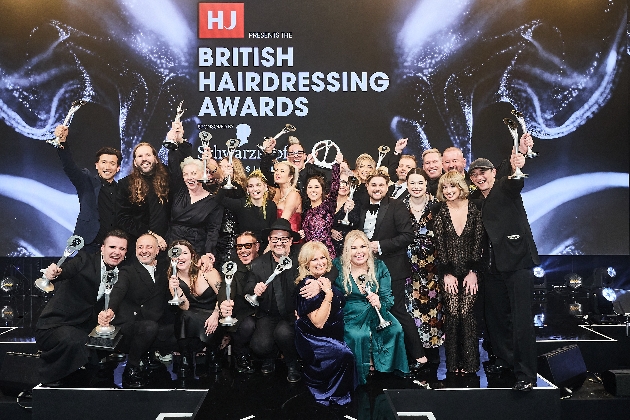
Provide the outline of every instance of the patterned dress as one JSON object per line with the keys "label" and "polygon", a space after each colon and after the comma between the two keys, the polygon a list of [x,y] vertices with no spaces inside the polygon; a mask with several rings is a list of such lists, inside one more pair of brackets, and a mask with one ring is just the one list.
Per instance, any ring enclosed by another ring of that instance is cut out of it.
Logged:
{"label": "patterned dress", "polygon": [[[434,241],[432,208],[438,201],[431,196],[419,221],[411,213],[411,219],[414,232],[414,241],[408,246],[407,254],[411,264],[412,272],[412,277],[407,279],[405,290],[405,303],[408,311],[412,316],[418,329],[424,348],[435,348],[442,345],[444,341],[443,320],[443,308],[441,288],[438,280],[437,259],[437,252]],[[410,210],[409,196],[404,199],[406,206]]]}
{"label": "patterned dress", "polygon": [[319,241],[325,244],[333,260],[336,256],[336,252],[331,235],[332,226],[333,226],[337,203],[337,197],[340,184],[340,164],[334,163],[332,170],[332,176],[330,190],[328,194],[320,205],[316,207],[307,209],[303,214],[302,221],[302,226],[305,236],[305,241]]}

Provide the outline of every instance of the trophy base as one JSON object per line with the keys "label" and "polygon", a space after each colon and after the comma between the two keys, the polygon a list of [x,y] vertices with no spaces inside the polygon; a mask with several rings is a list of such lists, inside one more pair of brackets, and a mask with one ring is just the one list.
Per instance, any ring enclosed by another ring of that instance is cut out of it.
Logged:
{"label": "trophy base", "polygon": [[235,318],[229,317],[224,318],[219,320],[220,325],[227,327],[233,326],[239,321]]}
{"label": "trophy base", "polygon": [[232,185],[225,185],[221,188],[226,189],[235,189],[236,187]]}
{"label": "trophy base", "polygon": [[256,295],[246,295],[245,298],[249,304],[255,307],[259,306],[259,304],[256,298]]}
{"label": "trophy base", "polygon": [[168,301],[168,304],[175,306],[179,306],[183,301],[179,299],[172,299]]}
{"label": "trophy base", "polygon": [[100,326],[96,326],[88,336],[88,340],[85,346],[96,349],[114,350],[117,345],[122,338],[122,334],[118,334],[120,330],[120,326],[113,326],[113,331],[107,335],[103,335],[103,333],[99,333],[98,330]]}
{"label": "trophy base", "polygon": [[508,177],[510,179],[514,179],[518,180],[519,179],[523,179],[528,178],[528,175],[523,173],[516,173]]}
{"label": "trophy base", "polygon": [[538,156],[538,153],[532,152],[525,155],[525,157],[529,159],[534,158]]}
{"label": "trophy base", "polygon": [[377,331],[381,331],[387,328],[392,325],[391,321],[386,321],[385,323],[379,324],[376,328]]}
{"label": "trophy base", "polygon": [[171,151],[177,150],[179,146],[179,144],[175,142],[169,141],[164,141],[162,145]]}
{"label": "trophy base", "polygon": [[42,291],[46,293],[50,293],[50,292],[54,291],[54,285],[48,281],[42,278],[35,280],[35,286]]}

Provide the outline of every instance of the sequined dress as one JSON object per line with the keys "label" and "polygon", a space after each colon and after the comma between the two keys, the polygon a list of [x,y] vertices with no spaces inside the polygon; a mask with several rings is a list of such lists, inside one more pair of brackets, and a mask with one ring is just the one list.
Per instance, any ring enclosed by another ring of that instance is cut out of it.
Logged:
{"label": "sequined dress", "polygon": [[[467,218],[462,234],[458,235],[453,224],[448,207],[445,203],[440,206],[434,221],[434,230],[439,261],[438,268],[446,313],[444,326],[445,332],[445,346],[447,370],[453,372],[457,370],[463,370],[467,372],[476,372],[479,367],[479,359],[478,342],[475,317],[473,308],[477,295],[464,293],[463,280],[470,270],[478,272],[482,267],[482,245],[484,230],[481,217],[481,213],[473,203],[469,200]],[[443,281],[445,274],[450,274],[456,277],[458,281],[458,293],[454,294],[446,292]]]}
{"label": "sequined dress", "polygon": [[[433,229],[433,216],[430,209],[438,203],[434,197],[430,197],[419,220],[412,213],[411,218],[414,234],[414,241],[408,246],[407,253],[411,265],[412,276],[407,279],[405,287],[405,303],[408,311],[413,318],[418,330],[424,348],[433,348],[441,346],[444,342],[442,293],[438,279],[437,254]],[[403,200],[410,211],[409,196]]]}
{"label": "sequined dress", "polygon": [[333,166],[332,171],[330,190],[328,194],[320,205],[316,207],[307,209],[303,214],[302,221],[302,228],[305,234],[305,241],[319,241],[325,244],[333,260],[336,256],[336,252],[331,235],[331,231],[334,221],[337,203],[337,197],[340,184],[340,165],[336,162]]}

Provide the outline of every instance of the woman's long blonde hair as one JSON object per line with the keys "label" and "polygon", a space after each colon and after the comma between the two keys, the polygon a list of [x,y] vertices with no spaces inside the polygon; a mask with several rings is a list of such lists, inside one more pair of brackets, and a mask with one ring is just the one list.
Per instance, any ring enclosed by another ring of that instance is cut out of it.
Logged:
{"label": "woman's long blonde hair", "polygon": [[366,285],[369,285],[373,287],[372,292],[376,293],[379,289],[379,285],[376,278],[374,257],[369,247],[369,240],[363,231],[356,230],[351,230],[346,236],[341,257],[340,258],[342,266],[342,283],[346,296],[350,294],[352,290],[352,282],[350,278],[351,274],[351,248],[353,244],[357,239],[361,239],[368,247],[366,252],[368,256],[367,263],[368,268],[367,273]]}
{"label": "woman's long blonde hair", "polygon": [[317,252],[321,252],[325,257],[327,261],[326,272],[330,271],[332,267],[332,261],[328,249],[322,242],[316,241],[309,241],[303,245],[299,253],[298,258],[299,267],[298,268],[298,276],[295,281],[296,285],[303,279],[311,274],[309,267],[308,267]]}
{"label": "woman's long blonde hair", "polygon": [[[273,192],[270,191],[268,187],[267,190],[263,195],[262,204],[262,209],[263,219],[266,219],[266,206],[268,200],[273,199]],[[267,180],[263,173],[259,169],[255,169],[257,170],[252,171],[247,178],[248,181],[253,178],[260,179],[264,184],[268,186]],[[251,207],[255,206],[252,201],[248,193],[247,192],[245,207]],[[245,188],[247,191],[247,182],[246,184]]]}

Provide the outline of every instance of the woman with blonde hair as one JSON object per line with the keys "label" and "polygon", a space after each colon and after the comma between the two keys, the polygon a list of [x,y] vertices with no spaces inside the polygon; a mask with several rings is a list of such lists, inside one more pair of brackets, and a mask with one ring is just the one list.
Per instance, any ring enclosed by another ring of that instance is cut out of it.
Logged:
{"label": "woman with blonde hair", "polygon": [[[344,335],[345,341],[354,353],[359,383],[364,385],[371,370],[404,374],[409,373],[402,326],[389,311],[393,304],[390,274],[385,264],[379,260],[375,260],[370,250],[368,237],[358,229],[347,233],[342,254],[332,262],[340,273],[337,277],[334,284],[345,294],[346,300],[344,311],[345,330]],[[391,324],[384,329],[377,329],[380,323],[377,311]]]}
{"label": "woman with blonde hair", "polygon": [[298,173],[294,164],[289,161],[275,162],[274,169],[274,181],[276,185],[274,201],[277,208],[277,218],[283,218],[290,222],[292,230],[298,232],[301,228],[302,206],[302,199],[300,193],[295,186],[297,182],[297,177]]}
{"label": "woman with blonde hair", "polygon": [[366,182],[368,177],[376,171],[376,162],[368,153],[363,153],[357,157],[355,164],[354,176],[356,177],[359,182],[359,186],[356,188],[354,196],[354,202],[360,206],[365,206],[369,204],[369,195],[368,197]]}
{"label": "woman with blonde hair", "polygon": [[302,289],[310,279],[319,282],[321,291],[309,300],[296,292],[296,309],[298,318],[295,324],[295,340],[297,351],[303,362],[303,374],[305,382],[318,403],[325,405],[332,403],[343,405],[351,401],[351,393],[356,387],[354,357],[351,350],[344,342],[344,321],[343,310],[345,298],[339,289],[331,285],[331,280],[337,277],[337,270],[333,268],[327,247],[322,242],[312,241],[303,245],[298,256],[299,269],[296,281],[297,289]]}
{"label": "woman with blonde hair", "polygon": [[480,212],[472,201],[468,200],[469,189],[463,175],[452,169],[441,177],[438,184],[437,198],[443,203],[435,210],[434,229],[438,259],[438,273],[441,280],[446,315],[444,324],[446,361],[447,371],[459,374],[472,374],[479,369],[479,355],[475,316],[473,311],[478,289],[478,273],[482,268],[482,245],[484,230]]}

